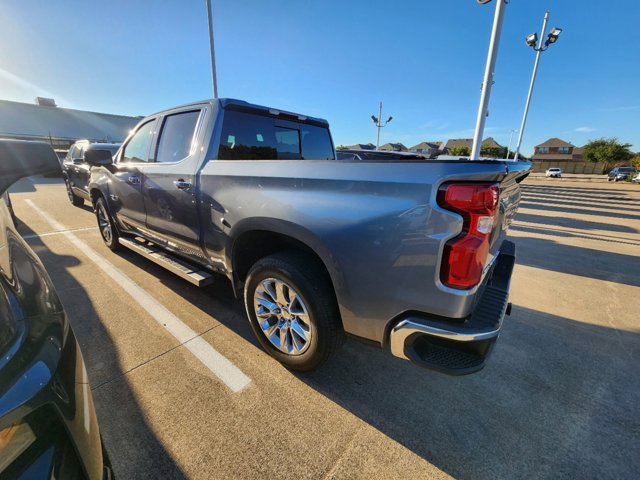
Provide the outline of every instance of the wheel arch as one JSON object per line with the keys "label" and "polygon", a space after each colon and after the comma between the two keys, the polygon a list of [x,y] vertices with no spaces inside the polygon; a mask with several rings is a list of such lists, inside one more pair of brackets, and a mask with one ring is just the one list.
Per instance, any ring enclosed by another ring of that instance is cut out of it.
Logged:
{"label": "wheel arch", "polygon": [[315,261],[326,277],[335,296],[337,305],[342,286],[344,285],[340,268],[329,250],[319,238],[310,231],[300,226],[284,221],[276,221],[264,219],[256,219],[255,221],[245,222],[235,228],[233,234],[229,238],[226,250],[227,257],[226,262],[231,268],[233,282],[236,293],[239,286],[244,281],[252,265],[261,258],[281,251],[297,251],[305,254]]}

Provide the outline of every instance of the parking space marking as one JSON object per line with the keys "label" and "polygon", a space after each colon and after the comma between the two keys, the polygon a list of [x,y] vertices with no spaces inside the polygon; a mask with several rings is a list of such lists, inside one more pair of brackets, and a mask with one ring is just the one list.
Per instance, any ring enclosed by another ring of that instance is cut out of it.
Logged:
{"label": "parking space marking", "polygon": [[68,229],[60,231],[51,232],[40,234],[33,234],[23,235],[23,239],[27,240],[36,238],[40,238],[42,237],[62,234],[66,232],[76,232],[89,230],[93,230],[97,227],[84,227],[82,228],[72,229]]}
{"label": "parking space marking", "polygon": [[234,364],[216,350],[193,330],[172,313],[152,296],[120,270],[76,236],[73,232],[66,228],[41,209],[29,198],[24,201],[54,229],[58,231],[111,278],[154,319],[170,333],[219,379],[231,390],[235,393],[242,391],[251,383],[251,379],[246,375]]}

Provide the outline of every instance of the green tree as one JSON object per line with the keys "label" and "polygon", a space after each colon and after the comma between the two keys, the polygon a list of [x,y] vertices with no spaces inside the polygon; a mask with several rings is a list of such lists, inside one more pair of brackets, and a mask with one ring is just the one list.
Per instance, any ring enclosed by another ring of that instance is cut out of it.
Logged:
{"label": "green tree", "polygon": [[640,169],[640,153],[638,153],[631,159],[631,163],[636,169]]}
{"label": "green tree", "polygon": [[448,154],[454,156],[469,156],[470,154],[470,149],[466,146],[455,146],[448,148]]}
{"label": "green tree", "polygon": [[344,145],[339,145],[335,148],[338,150],[344,150],[348,149],[348,147]]}
{"label": "green tree", "polygon": [[633,155],[629,148],[632,145],[620,143],[617,138],[602,138],[589,141],[583,148],[583,158],[588,161],[602,163],[605,165],[606,170],[613,164],[628,161]]}
{"label": "green tree", "polygon": [[481,147],[480,156],[494,158],[506,158],[507,153],[507,149],[504,147],[492,147],[486,146],[488,147]]}

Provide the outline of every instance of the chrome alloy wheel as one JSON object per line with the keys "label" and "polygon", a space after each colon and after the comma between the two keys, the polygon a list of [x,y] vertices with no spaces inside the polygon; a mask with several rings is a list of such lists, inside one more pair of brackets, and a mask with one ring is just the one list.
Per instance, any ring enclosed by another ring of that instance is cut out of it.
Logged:
{"label": "chrome alloy wheel", "polygon": [[105,241],[109,244],[112,240],[113,237],[111,224],[107,213],[103,203],[99,202],[97,206],[97,216],[99,228],[102,236]]}
{"label": "chrome alloy wheel", "polygon": [[281,280],[273,278],[267,278],[258,285],[254,294],[254,309],[258,322],[263,333],[273,346],[282,352],[291,355],[300,355],[308,349],[312,338],[313,332],[307,308],[304,303],[301,296],[289,285]]}

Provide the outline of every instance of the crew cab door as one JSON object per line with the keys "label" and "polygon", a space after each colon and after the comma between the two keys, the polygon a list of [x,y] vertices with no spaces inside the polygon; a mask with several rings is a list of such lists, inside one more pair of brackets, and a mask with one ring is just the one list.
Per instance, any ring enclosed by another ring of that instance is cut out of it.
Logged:
{"label": "crew cab door", "polygon": [[167,242],[169,246],[185,254],[201,256],[199,223],[196,200],[196,173],[203,155],[200,147],[204,133],[202,126],[205,120],[207,107],[191,107],[180,110],[175,110],[159,118],[158,138],[152,147],[151,161],[145,166],[142,192],[146,211],[146,227],[151,235],[162,241]]}
{"label": "crew cab door", "polygon": [[156,132],[157,119],[152,119],[137,127],[136,132],[125,142],[118,154],[112,170],[111,181],[109,186],[110,196],[108,200],[112,214],[125,229],[132,230],[144,230],[146,219],[146,213],[142,195],[143,171],[149,160],[149,155],[153,138]]}
{"label": "crew cab door", "polygon": [[75,169],[74,174],[74,183],[76,187],[82,190],[82,196],[88,197],[88,186],[90,175],[91,166],[85,162],[84,155],[87,149],[83,149],[81,153],[81,158],[78,160],[74,160],[74,165]]}
{"label": "crew cab door", "polygon": [[79,144],[75,144],[70,147],[69,151],[63,162],[63,167],[71,188],[83,188],[80,184],[81,168],[85,168],[88,170],[89,166],[84,161],[84,156],[83,147]]}

